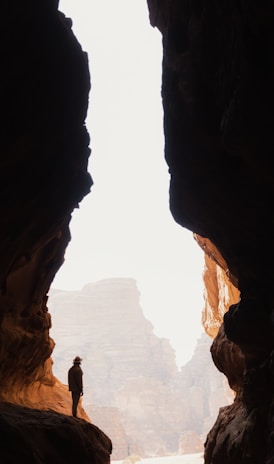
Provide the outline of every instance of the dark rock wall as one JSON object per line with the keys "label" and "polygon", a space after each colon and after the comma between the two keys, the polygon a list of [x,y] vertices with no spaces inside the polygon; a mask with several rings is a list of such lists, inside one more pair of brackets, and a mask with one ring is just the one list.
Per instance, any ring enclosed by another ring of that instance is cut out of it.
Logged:
{"label": "dark rock wall", "polygon": [[[85,124],[90,86],[88,59],[71,30],[71,21],[58,11],[58,0],[29,0],[25,2],[15,0],[2,2],[1,9],[2,22],[0,31],[1,63],[1,112],[0,185],[1,193],[0,214],[1,218],[0,241],[0,400],[18,405],[8,410],[1,409],[1,435],[9,445],[3,449],[1,438],[1,462],[16,462],[18,451],[30,462],[43,462],[56,461],[55,456],[59,462],[75,462],[72,452],[67,457],[64,443],[70,441],[68,429],[74,430],[75,423],[66,416],[58,421],[52,412],[44,413],[43,417],[35,410],[31,413],[29,408],[22,416],[18,404],[43,410],[56,409],[70,415],[71,400],[68,392],[53,375],[50,357],[55,343],[50,337],[51,318],[47,308],[47,293],[55,274],[63,262],[65,250],[70,238],[69,225],[72,211],[90,190],[93,181],[87,171],[87,164],[90,153],[88,133]],[[79,425],[80,436],[74,440],[75,446],[79,446],[79,462],[109,463],[112,442],[99,430],[87,423]],[[80,406],[79,413],[83,419],[90,420]],[[42,422],[47,424],[43,429]]]}
{"label": "dark rock wall", "polygon": [[38,2],[30,1],[26,4],[21,2],[6,2],[2,14],[6,24],[1,30],[2,70],[1,110],[2,114],[0,175],[1,193],[1,236],[0,293],[1,343],[0,381],[3,388],[9,391],[23,387],[28,383],[44,377],[44,365],[53,350],[54,342],[49,338],[50,316],[47,310],[47,293],[53,277],[62,263],[65,249],[70,238],[68,227],[72,211],[89,191],[92,182],[86,168],[90,151],[88,134],[84,124],[87,108],[90,85],[87,55],[83,51],[70,29],[70,21],[57,11],[56,1],[45,1]]}
{"label": "dark rock wall", "polygon": [[105,464],[110,462],[109,457],[111,450],[111,443],[109,439],[98,427],[83,420],[71,417],[55,412],[48,412],[6,403],[0,403],[0,428],[1,432],[0,443],[0,462],[4,464],[23,463],[36,464],[57,463],[72,464],[76,462],[83,464]]}
{"label": "dark rock wall", "polygon": [[176,221],[210,242],[221,258],[223,268],[240,291],[240,300],[232,305],[224,317],[224,324],[212,348],[213,359],[234,385],[237,393],[234,404],[222,411],[213,430],[209,434],[205,450],[205,463],[268,463],[273,462],[273,332],[273,249],[270,236],[273,225],[273,137],[274,121],[273,114],[274,92],[273,82],[274,62],[274,2],[226,0],[222,2],[187,0],[148,0],[152,25],[159,28],[163,36],[163,73],[162,92],[164,112],[165,154],[170,170],[170,207]]}

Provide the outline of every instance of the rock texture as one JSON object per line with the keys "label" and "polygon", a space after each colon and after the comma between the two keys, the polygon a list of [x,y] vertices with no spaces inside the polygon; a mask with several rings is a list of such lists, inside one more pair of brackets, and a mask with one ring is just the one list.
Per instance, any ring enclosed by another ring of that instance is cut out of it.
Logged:
{"label": "rock texture", "polygon": [[1,436],[0,459],[0,463],[13,463],[17,462],[24,463],[65,463],[72,464],[76,462],[83,464],[104,464],[109,462],[109,456],[111,452],[111,443],[109,438],[97,427],[81,419],[76,419],[53,411],[49,412],[18,406],[8,403],[1,403],[0,408],[0,426]]}
{"label": "rock texture", "polygon": [[197,242],[204,252],[205,254],[205,262],[203,279],[205,287],[204,292],[204,297],[205,303],[202,314],[202,322],[207,334],[214,339],[218,333],[219,329],[222,324],[224,315],[229,309],[230,305],[239,301],[240,293],[237,287],[236,288],[237,282],[231,274],[224,260],[214,245],[207,239],[195,234],[194,236]]}
{"label": "rock texture", "polygon": [[[72,211],[90,190],[93,181],[87,171],[87,165],[90,152],[89,139],[85,124],[90,86],[88,59],[71,30],[71,21],[58,11],[58,0],[25,1],[4,1],[1,7],[2,22],[0,35],[1,51],[1,146],[0,169],[1,200],[0,209],[1,222],[0,255],[0,401],[35,408],[32,413],[22,415],[18,407],[18,418],[12,422],[10,414],[1,425],[1,437],[6,429],[10,432],[10,446],[1,462],[15,462],[16,440],[21,434],[20,445],[24,440],[23,427],[28,430],[28,416],[30,421],[29,427],[40,435],[40,446],[52,444],[50,456],[54,453],[54,440],[58,440],[62,431],[54,433],[55,421],[51,413],[38,413],[37,409],[55,409],[70,415],[70,396],[53,375],[50,357],[55,343],[50,337],[51,318],[47,308],[47,293],[55,274],[63,262],[65,250],[70,238],[69,225]],[[105,458],[95,461],[109,463],[110,447],[106,442],[104,434],[87,425],[82,427],[81,436],[82,447],[105,447]],[[63,433],[71,427],[71,434],[76,424],[67,420]],[[29,454],[32,446],[37,449],[33,433],[33,443],[28,436]],[[51,432],[41,424],[41,416]],[[42,462],[38,456],[30,462]],[[82,411],[81,416],[88,421],[88,416]],[[61,423],[66,419],[60,419],[58,429],[62,428]]]}
{"label": "rock texture", "polygon": [[142,456],[151,456],[172,453],[192,453],[203,450],[203,446],[208,430],[215,422],[220,407],[231,403],[233,395],[226,382],[226,378],[217,371],[210,356],[211,338],[204,334],[198,342],[192,360],[178,371],[175,359],[175,353],[168,340],[156,336],[153,332],[153,325],[144,317],[139,300],[140,296],[135,279],[108,279],[88,284],[80,291],[66,292],[51,289],[48,303],[54,325],[50,333],[57,343],[53,355],[53,371],[57,377],[67,384],[67,371],[76,352],[83,357],[84,383],[84,406],[92,421],[108,434],[113,444],[113,457],[121,460],[129,454],[136,453]]}
{"label": "rock texture", "polygon": [[273,435],[274,431],[273,408],[273,313],[273,248],[269,239],[273,226],[273,165],[272,161],[274,120],[273,115],[274,91],[273,85],[274,61],[274,6],[272,2],[226,0],[222,2],[208,1],[148,0],[151,24],[158,27],[163,37],[163,65],[162,92],[164,112],[165,154],[170,171],[170,207],[176,221],[207,241],[208,248],[217,252],[218,262],[239,292],[239,300],[230,302],[229,310],[224,315],[217,301],[213,311],[207,312],[210,320],[205,322],[208,327],[214,328],[214,321],[223,322],[212,349],[213,361],[228,377],[236,392],[235,402],[221,412],[214,427],[208,436],[205,451],[205,464],[248,463],[268,464],[274,462]]}

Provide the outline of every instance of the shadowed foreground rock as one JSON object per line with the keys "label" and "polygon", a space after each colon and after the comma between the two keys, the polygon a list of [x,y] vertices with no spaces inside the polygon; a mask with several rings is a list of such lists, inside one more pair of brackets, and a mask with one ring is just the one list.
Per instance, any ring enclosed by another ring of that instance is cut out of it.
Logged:
{"label": "shadowed foreground rock", "polygon": [[78,463],[85,464],[107,464],[110,462],[111,442],[109,438],[97,427],[81,419],[66,416],[53,411],[43,411],[21,407],[5,403],[1,403],[0,408],[0,463],[12,463],[47,464],[45,463],[72,464]]}

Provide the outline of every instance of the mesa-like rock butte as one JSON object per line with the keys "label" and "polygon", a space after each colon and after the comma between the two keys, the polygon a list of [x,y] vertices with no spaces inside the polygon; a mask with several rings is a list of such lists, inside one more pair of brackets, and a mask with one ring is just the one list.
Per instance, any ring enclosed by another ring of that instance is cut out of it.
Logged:
{"label": "mesa-like rock butte", "polygon": [[[176,222],[194,233],[206,257],[207,307],[203,314],[205,329],[214,339],[211,350],[216,367],[226,375],[236,395],[233,404],[222,409],[206,440],[204,458],[205,464],[270,464],[274,462],[273,435],[274,431],[273,408],[273,249],[269,238],[273,227],[272,205],[273,201],[273,141],[274,6],[272,2],[243,1],[147,0],[151,25],[161,31],[163,39],[163,61],[162,94],[164,114],[165,156],[170,172],[170,208]],[[58,0],[15,1],[2,4],[1,49],[2,64],[1,109],[1,196],[0,331],[0,396],[1,462],[14,462],[23,456],[28,462],[76,462],[102,464],[110,462],[111,441],[81,409],[81,419],[70,418],[70,397],[65,388],[52,374],[51,358],[54,342],[49,336],[51,321],[47,308],[47,294],[54,276],[62,264],[70,237],[69,226],[72,212],[91,189],[92,180],[87,171],[90,140],[85,124],[90,88],[88,57],[71,31],[71,21],[58,11]],[[221,276],[228,284],[223,295],[219,284]]]}

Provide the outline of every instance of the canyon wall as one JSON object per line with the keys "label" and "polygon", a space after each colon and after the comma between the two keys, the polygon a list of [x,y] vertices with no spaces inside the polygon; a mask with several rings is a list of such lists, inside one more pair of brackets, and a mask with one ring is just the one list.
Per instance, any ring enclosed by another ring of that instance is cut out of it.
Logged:
{"label": "canyon wall", "polygon": [[[218,303],[212,308],[213,295],[209,295],[210,306],[204,321],[207,329],[215,333],[220,321],[222,322],[211,350],[214,361],[219,370],[225,373],[236,394],[234,404],[223,409],[208,437],[205,449],[205,464],[248,463],[268,464],[273,462],[273,319],[273,248],[269,239],[272,229],[273,189],[273,113],[274,91],[273,87],[274,59],[274,6],[272,2],[230,0],[221,2],[210,1],[148,0],[151,24],[162,32],[163,46],[162,93],[164,113],[165,154],[170,174],[170,208],[176,222],[192,231],[206,242],[205,251],[216,258],[229,280],[239,291],[239,299],[230,303],[229,310],[224,314]],[[215,286],[215,297],[221,288]]]}
{"label": "canyon wall", "polygon": [[[1,222],[0,247],[1,253],[0,278],[0,381],[1,437],[5,437],[5,445],[0,447],[0,462],[16,462],[19,454],[26,458],[28,462],[48,462],[58,456],[58,462],[75,462],[77,447],[81,446],[78,456],[82,463],[106,464],[110,462],[111,440],[91,422],[84,410],[80,408],[80,419],[70,418],[71,404],[70,394],[53,375],[51,356],[55,344],[49,335],[52,320],[47,307],[48,293],[52,280],[63,262],[66,248],[70,240],[69,226],[72,212],[90,191],[93,182],[87,170],[88,159],[90,154],[89,137],[85,124],[90,87],[88,57],[72,32],[72,21],[58,11],[58,0],[30,0],[26,2],[16,0],[11,2],[5,0],[1,5],[2,24],[0,33],[1,59],[1,146],[0,169],[1,200],[0,205]],[[77,424],[77,433],[72,434]]]}

